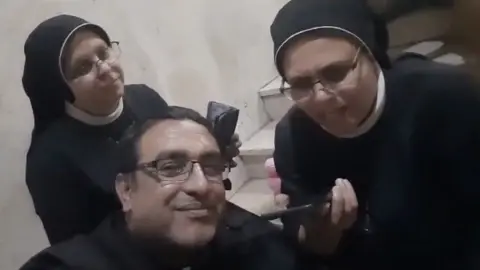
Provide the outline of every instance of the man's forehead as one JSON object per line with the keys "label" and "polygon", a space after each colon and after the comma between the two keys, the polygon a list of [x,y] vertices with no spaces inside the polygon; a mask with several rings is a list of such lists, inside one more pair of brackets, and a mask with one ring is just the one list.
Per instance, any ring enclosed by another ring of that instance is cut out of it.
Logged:
{"label": "man's forehead", "polygon": [[144,134],[140,140],[140,151],[151,158],[151,155],[158,155],[164,153],[185,153],[188,155],[202,155],[206,153],[219,152],[215,139],[205,127],[191,120],[165,120],[155,124]]}

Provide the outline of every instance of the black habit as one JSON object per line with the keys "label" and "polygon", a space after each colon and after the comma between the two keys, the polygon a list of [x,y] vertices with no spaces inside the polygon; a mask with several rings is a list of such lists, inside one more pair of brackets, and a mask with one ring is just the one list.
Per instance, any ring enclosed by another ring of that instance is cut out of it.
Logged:
{"label": "black habit", "polygon": [[[471,78],[457,69],[415,57],[408,57],[395,63],[391,69],[384,71],[386,86],[386,99],[383,112],[375,126],[366,133],[354,138],[337,138],[328,133],[294,106],[276,127],[274,157],[277,170],[282,180],[282,192],[290,195],[291,207],[310,202],[333,187],[336,178],[348,179],[352,184],[359,201],[359,215],[353,228],[346,233],[335,256],[326,260],[342,269],[409,269],[417,266],[426,269],[480,269],[480,91]],[[286,230],[292,237],[296,236],[302,216],[291,216],[283,220]]]}
{"label": "black habit", "polygon": [[33,200],[36,211],[42,222],[50,242],[54,244],[79,234],[91,232],[108,214],[120,207],[112,186],[118,172],[116,163],[115,148],[124,131],[136,121],[147,119],[150,114],[161,115],[156,111],[167,111],[168,105],[154,90],[144,85],[126,85],[124,100],[124,109],[121,116],[110,124],[102,126],[94,126],[88,125],[68,116],[62,118],[54,123],[36,139],[35,144],[27,156],[26,182]]}
{"label": "black habit", "polygon": [[318,269],[307,261],[299,260],[295,253],[284,239],[280,230],[274,225],[228,202],[226,209],[226,215],[217,230],[215,237],[208,247],[198,251],[193,260],[183,266],[173,267],[169,264],[169,256],[164,253],[147,248],[131,235],[126,227],[122,214],[113,215],[108,218],[92,233],[86,236],[80,236],[42,251],[25,264],[19,270],[75,270],[79,269],[92,270],[208,270],[283,270],[306,269]]}

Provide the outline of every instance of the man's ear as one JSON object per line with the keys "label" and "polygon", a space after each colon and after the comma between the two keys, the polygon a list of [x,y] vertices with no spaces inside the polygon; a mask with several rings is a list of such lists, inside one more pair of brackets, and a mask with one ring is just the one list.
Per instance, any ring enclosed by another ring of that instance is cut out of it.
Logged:
{"label": "man's ear", "polygon": [[131,202],[131,198],[133,189],[134,181],[132,178],[133,176],[129,174],[128,175],[124,174],[118,174],[116,178],[115,184],[115,188],[117,196],[122,205],[122,208],[123,212],[127,212],[131,210],[132,207]]}

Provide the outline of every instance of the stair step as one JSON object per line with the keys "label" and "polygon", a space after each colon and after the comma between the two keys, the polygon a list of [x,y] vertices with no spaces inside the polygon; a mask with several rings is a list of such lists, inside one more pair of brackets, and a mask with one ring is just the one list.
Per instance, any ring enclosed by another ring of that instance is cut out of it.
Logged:
{"label": "stair step", "polygon": [[266,125],[253,135],[248,141],[244,142],[240,150],[240,155],[243,156],[272,155],[273,154],[274,144],[274,137],[275,127],[277,123],[276,121],[272,121]]}
{"label": "stair step", "polygon": [[240,149],[240,156],[242,160],[246,170],[249,179],[267,178],[267,174],[265,170],[264,165],[265,161],[272,156],[274,148],[274,136],[276,123],[277,122],[273,121],[262,128],[247,141],[244,143]]}
{"label": "stair step", "polygon": [[[262,97],[273,95],[280,94],[280,90],[282,82],[282,78],[279,76],[278,76],[275,78],[259,90],[259,95]],[[287,83],[286,86],[288,85]]]}
{"label": "stair step", "polygon": [[282,81],[281,77],[277,77],[268,84],[261,89],[260,88],[259,94],[263,101],[266,111],[270,118],[277,121],[280,120],[293,104],[293,102],[285,97],[280,91]]}
{"label": "stair step", "polygon": [[229,200],[231,202],[253,213],[258,215],[269,212],[274,211],[275,209],[273,192],[268,185],[267,179],[253,179],[246,182]]}

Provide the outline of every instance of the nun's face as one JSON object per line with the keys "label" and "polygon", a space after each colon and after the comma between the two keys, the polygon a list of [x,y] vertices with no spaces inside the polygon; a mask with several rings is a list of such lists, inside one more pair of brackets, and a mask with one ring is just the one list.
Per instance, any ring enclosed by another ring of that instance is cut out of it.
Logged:
{"label": "nun's face", "polygon": [[108,44],[97,35],[89,31],[80,31],[75,36],[70,43],[69,47],[66,51],[66,59],[64,69],[65,78],[73,93],[75,98],[74,106],[95,115],[108,115],[115,109],[124,92],[123,79],[124,81],[123,71],[119,62],[119,58],[120,52],[117,44]]}
{"label": "nun's face", "polygon": [[365,118],[368,114],[373,104],[376,95],[378,75],[376,65],[363,52],[360,48],[343,39],[333,38],[309,38],[299,40],[286,50],[283,64],[286,80],[291,85],[290,95],[298,107],[314,120],[335,135],[352,133]]}

